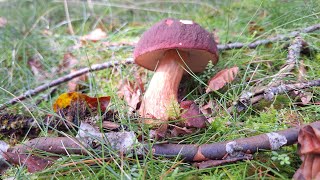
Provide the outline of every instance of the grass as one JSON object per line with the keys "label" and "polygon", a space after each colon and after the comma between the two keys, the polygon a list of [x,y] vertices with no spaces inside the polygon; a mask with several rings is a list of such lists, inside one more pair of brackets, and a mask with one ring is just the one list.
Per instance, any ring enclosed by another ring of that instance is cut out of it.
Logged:
{"label": "grass", "polygon": [[[136,42],[141,34],[153,24],[161,19],[169,17],[194,20],[212,33],[215,28],[221,43],[236,42],[248,42],[281,33],[285,34],[293,30],[317,23],[320,15],[320,4],[318,0],[304,1],[260,1],[256,0],[234,1],[126,1],[68,1],[68,8],[71,22],[75,35],[69,35],[63,0],[48,1],[36,0],[2,0],[0,15],[8,20],[8,24],[0,30],[0,105],[30,89],[61,76],[61,74],[54,73],[68,48],[76,43],[79,38],[97,27],[102,28],[109,35],[102,41],[119,42]],[[287,128],[292,121],[311,122],[319,119],[320,107],[315,105],[299,107],[293,105],[294,99],[287,95],[278,96],[272,103],[264,101],[242,113],[228,114],[226,110],[240,95],[244,91],[254,87],[252,80],[265,79],[262,84],[267,84],[270,80],[269,76],[275,74],[285,62],[287,51],[283,43],[275,43],[269,46],[263,46],[252,50],[244,49],[220,52],[219,64],[210,67],[196,78],[188,86],[189,94],[184,98],[194,100],[199,104],[204,104],[210,100],[217,102],[218,108],[214,113],[215,121],[206,128],[195,134],[167,140],[171,142],[194,143],[199,144],[229,140]],[[301,163],[296,152],[296,146],[282,148],[278,153],[287,155],[290,159],[290,165],[281,165],[279,161],[270,160],[274,155],[269,151],[258,152],[254,156],[254,160],[225,165],[207,169],[199,170],[177,159],[168,159],[160,157],[154,157],[150,154],[141,159],[132,155],[122,158],[115,154],[109,160],[90,166],[80,162],[88,160],[105,158],[111,154],[106,152],[89,156],[62,156],[54,166],[43,171],[31,175],[22,167],[12,167],[3,177],[13,176],[23,179],[45,178],[56,179],[84,178],[101,179],[156,179],[160,177],[167,179],[290,179]],[[117,95],[118,82],[131,76],[137,69],[133,64],[91,73],[83,91],[90,96],[108,95],[112,97],[111,108],[119,110],[119,120],[135,132],[141,128],[136,119],[127,114],[128,106]],[[112,58],[120,60],[132,56],[133,47],[107,48],[98,43],[92,43],[72,52],[80,62],[77,68],[86,67],[91,64],[105,62]],[[29,99],[7,109],[6,113],[33,115],[40,123],[42,115],[53,113],[52,104],[59,94],[67,91],[67,86],[61,85],[49,100],[37,105],[35,103],[41,95]],[[240,72],[237,79],[217,93],[203,94],[198,87],[206,88],[200,81],[205,82],[218,71],[233,66],[239,66]],[[310,55],[301,57],[307,68],[307,80],[319,78],[320,36],[319,32],[309,34],[301,34],[313,50]],[[33,74],[28,64],[29,57],[38,56],[44,72],[50,75],[41,81]],[[319,102],[319,88],[312,88],[313,97],[312,101]],[[296,81],[296,75],[286,80]],[[270,63],[254,63],[261,60],[267,61]],[[149,80],[153,73],[147,71]],[[46,135],[48,131],[44,130],[40,135]],[[73,165],[62,166],[73,161]],[[250,22],[256,23],[255,29]],[[1,137],[7,141],[10,137]],[[45,29],[52,33],[47,35]]]}

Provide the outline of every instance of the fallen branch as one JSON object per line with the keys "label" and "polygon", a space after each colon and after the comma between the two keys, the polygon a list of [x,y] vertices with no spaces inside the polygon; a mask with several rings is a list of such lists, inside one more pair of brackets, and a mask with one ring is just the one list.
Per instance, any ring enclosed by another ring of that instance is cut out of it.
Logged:
{"label": "fallen branch", "polygon": [[102,70],[108,68],[117,66],[123,64],[131,64],[133,63],[133,59],[129,58],[123,62],[117,61],[112,61],[100,64],[96,64],[91,66],[91,67],[84,68],[69,74],[61,77],[48,83],[44,84],[33,89],[27,91],[23,94],[12,99],[6,103],[1,106],[0,105],[0,110],[2,110],[9,106],[9,105],[13,105],[29,97],[35,96],[39,93],[44,91],[50,88],[61,84],[87,73]]}
{"label": "fallen branch", "polygon": [[320,24],[316,24],[296,31],[293,31],[285,35],[278,35],[272,38],[268,39],[258,40],[254,42],[246,44],[247,43],[241,43],[237,42],[223,45],[218,45],[218,49],[222,51],[225,50],[235,49],[248,48],[252,49],[257,47],[257,46],[269,44],[269,43],[273,43],[279,41],[286,41],[290,39],[290,37],[294,37],[300,34],[301,33],[310,33],[320,29]]}
{"label": "fallen branch", "polygon": [[[263,134],[246,138],[242,138],[231,141],[214,143],[210,144],[197,145],[171,144],[161,144],[153,145],[152,149],[154,155],[160,156],[171,157],[175,157],[179,155],[187,161],[195,161],[195,162],[211,160],[221,160],[227,154],[231,155],[231,157],[235,157],[242,153],[251,154],[256,152],[260,150],[276,150],[283,146],[291,145],[297,142],[298,133],[301,127],[292,128],[280,131]],[[316,128],[320,128],[320,121],[315,122],[310,124],[310,125]]]}
{"label": "fallen branch", "polygon": [[[303,127],[295,127],[288,129],[245,138],[236,139],[232,141],[220,142],[209,144],[195,145],[197,144],[154,144],[152,147],[152,153],[156,156],[174,157],[179,156],[186,161],[191,162],[198,162],[210,160],[217,160],[230,159],[240,157],[239,160],[243,157],[250,157],[245,154],[252,154],[260,150],[277,150],[283,146],[291,145],[297,142],[298,132]],[[91,144],[94,140],[100,139],[103,143],[111,144],[111,149],[115,151],[130,152],[134,149],[136,149],[138,154],[143,155],[143,151],[139,147],[145,147],[149,145],[136,143],[136,138],[132,132],[113,132],[103,135],[84,123],[80,128],[80,132],[78,133],[77,138],[61,137],[46,137],[33,139],[23,145],[19,145],[9,149],[8,152],[23,153],[38,149],[48,152],[66,154],[66,153],[83,154],[88,151],[86,147]],[[320,128],[320,121],[309,124],[309,125],[315,128]],[[107,141],[102,138],[104,136],[108,139]]]}
{"label": "fallen branch", "polygon": [[271,87],[265,90],[264,93],[264,98],[267,100],[271,100],[273,99],[275,95],[283,93],[288,92],[295,90],[299,90],[316,86],[320,86],[320,79],[316,80],[314,80],[307,82],[298,83],[292,84],[285,84],[275,87]]}

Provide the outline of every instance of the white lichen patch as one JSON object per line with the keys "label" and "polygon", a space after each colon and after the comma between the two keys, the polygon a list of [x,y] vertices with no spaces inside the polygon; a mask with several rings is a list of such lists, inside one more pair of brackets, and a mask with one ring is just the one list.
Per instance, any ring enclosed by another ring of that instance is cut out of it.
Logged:
{"label": "white lichen patch", "polygon": [[232,141],[226,144],[226,152],[231,155],[233,155],[231,156],[238,154],[236,153],[243,150],[243,148],[234,141]]}
{"label": "white lichen patch", "polygon": [[273,133],[267,133],[266,135],[268,136],[271,149],[273,150],[277,150],[278,149],[287,143],[287,141],[286,137],[277,133],[271,132]]}

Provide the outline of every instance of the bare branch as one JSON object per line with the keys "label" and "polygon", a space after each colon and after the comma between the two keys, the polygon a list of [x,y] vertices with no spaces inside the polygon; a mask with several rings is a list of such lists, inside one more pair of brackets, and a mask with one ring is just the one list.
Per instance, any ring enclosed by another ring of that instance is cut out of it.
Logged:
{"label": "bare branch", "polygon": [[310,33],[320,29],[320,24],[316,24],[302,29],[295,31],[293,31],[285,35],[281,34],[269,39],[258,40],[254,42],[246,44],[247,43],[241,43],[237,42],[223,45],[218,45],[218,49],[222,51],[225,50],[235,49],[248,48],[252,49],[258,47],[256,46],[265,45],[271,43],[273,43],[279,41],[286,41],[290,39],[290,37],[294,37],[300,34],[301,33]]}
{"label": "bare branch", "polygon": [[[195,161],[220,160],[227,155],[231,155],[231,157],[236,157],[240,154],[245,153],[249,153],[251,154],[256,152],[259,150],[276,150],[283,146],[291,145],[297,142],[298,134],[301,127],[292,128],[280,131],[263,134],[246,138],[240,138],[232,141],[220,142],[209,144],[198,145],[190,144],[159,144],[153,145],[152,149],[154,154],[158,156],[175,157],[179,155],[187,161]],[[315,122],[310,124],[310,125],[316,128],[320,128],[320,121]]]}

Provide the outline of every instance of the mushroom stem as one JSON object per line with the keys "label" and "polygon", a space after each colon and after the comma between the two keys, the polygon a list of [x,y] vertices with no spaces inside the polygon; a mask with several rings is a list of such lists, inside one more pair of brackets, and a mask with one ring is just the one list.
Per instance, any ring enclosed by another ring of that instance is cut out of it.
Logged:
{"label": "mushroom stem", "polygon": [[188,54],[180,50],[178,55],[177,50],[173,49],[167,51],[163,57],[159,60],[158,65],[147,90],[144,96],[140,109],[140,115],[144,118],[146,118],[144,122],[145,124],[158,125],[161,123],[164,123],[169,120],[170,116],[169,111],[174,108],[177,103],[177,95],[179,84],[182,78],[184,71],[182,62],[179,54],[180,54],[184,60]]}

